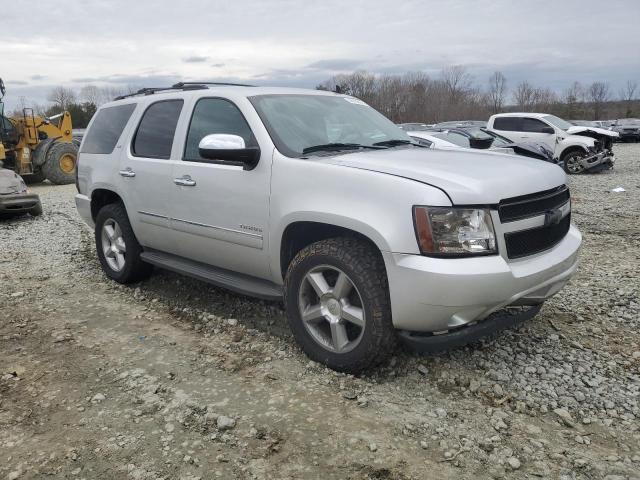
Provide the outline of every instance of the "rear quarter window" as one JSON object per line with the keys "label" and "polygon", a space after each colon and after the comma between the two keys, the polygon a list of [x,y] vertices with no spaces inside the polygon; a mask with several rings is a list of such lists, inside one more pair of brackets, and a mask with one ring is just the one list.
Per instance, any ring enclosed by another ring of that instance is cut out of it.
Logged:
{"label": "rear quarter window", "polygon": [[522,119],[519,117],[499,117],[494,119],[493,129],[497,130],[510,131],[521,131],[521,127]]}
{"label": "rear quarter window", "polygon": [[108,154],[112,153],[125,127],[135,108],[136,104],[121,105],[103,108],[97,112],[96,117],[84,138],[81,153],[96,154]]}

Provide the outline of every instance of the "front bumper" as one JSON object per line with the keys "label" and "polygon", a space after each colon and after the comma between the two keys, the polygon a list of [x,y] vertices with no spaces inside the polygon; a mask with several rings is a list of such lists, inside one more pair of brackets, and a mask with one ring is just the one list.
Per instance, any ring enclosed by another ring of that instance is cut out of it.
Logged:
{"label": "front bumper", "polygon": [[493,313],[508,306],[539,305],[555,294],[566,284],[577,269],[578,253],[582,238],[578,230],[572,226],[562,241],[547,251],[517,260],[508,261],[500,255],[471,258],[455,258],[447,259],[387,252],[383,254],[388,277],[394,328],[414,332],[446,332],[486,318]]}
{"label": "front bumper", "polygon": [[582,167],[586,170],[592,169],[596,167],[605,165],[609,166],[613,166],[615,162],[615,158],[613,152],[609,151],[603,151],[598,153],[588,155],[580,159],[580,163]]}
{"label": "front bumper", "polygon": [[0,213],[14,213],[18,214],[23,213],[27,213],[35,207],[40,206],[40,200],[37,194],[24,193],[18,194],[0,195]]}

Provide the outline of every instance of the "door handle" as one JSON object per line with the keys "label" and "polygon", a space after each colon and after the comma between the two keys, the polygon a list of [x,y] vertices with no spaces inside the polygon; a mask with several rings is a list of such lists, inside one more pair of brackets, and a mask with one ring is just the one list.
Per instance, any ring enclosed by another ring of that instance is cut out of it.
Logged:
{"label": "door handle", "polygon": [[173,182],[177,185],[182,186],[194,186],[196,185],[196,181],[191,178],[190,175],[185,175],[179,178],[174,178]]}
{"label": "door handle", "polygon": [[123,177],[135,177],[136,175],[136,173],[129,167],[125,168],[127,169],[121,170],[120,169],[119,174]]}

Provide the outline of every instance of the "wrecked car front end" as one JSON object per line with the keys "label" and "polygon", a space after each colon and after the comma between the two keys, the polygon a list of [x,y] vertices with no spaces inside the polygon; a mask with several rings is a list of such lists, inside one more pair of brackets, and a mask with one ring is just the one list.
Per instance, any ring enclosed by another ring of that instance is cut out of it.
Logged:
{"label": "wrecked car front end", "polygon": [[619,137],[618,133],[608,130],[592,127],[583,127],[577,126],[569,129],[568,133],[573,136],[587,137],[593,139],[593,145],[586,147],[587,153],[577,160],[584,171],[595,172],[613,168],[615,162],[615,158],[613,150],[613,141]]}

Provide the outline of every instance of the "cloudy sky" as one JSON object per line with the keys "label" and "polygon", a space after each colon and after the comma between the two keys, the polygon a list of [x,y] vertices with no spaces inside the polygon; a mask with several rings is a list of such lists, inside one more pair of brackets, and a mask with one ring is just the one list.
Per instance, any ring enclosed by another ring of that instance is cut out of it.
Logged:
{"label": "cloudy sky", "polygon": [[31,102],[44,103],[51,86],[62,85],[77,89],[87,84],[106,86],[164,86],[179,80],[232,80],[260,84],[312,87],[335,74],[361,69],[377,73],[398,73],[421,70],[436,77],[443,65],[466,64],[478,84],[484,86],[491,71],[502,70],[512,87],[522,79],[560,91],[575,80],[587,83],[597,80],[609,82],[614,93],[629,79],[640,81],[640,0],[444,0],[338,0],[302,1],[286,0],[55,0],[32,0],[2,2],[1,75],[8,89],[5,101],[10,110],[23,95]]}

